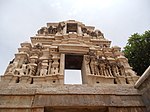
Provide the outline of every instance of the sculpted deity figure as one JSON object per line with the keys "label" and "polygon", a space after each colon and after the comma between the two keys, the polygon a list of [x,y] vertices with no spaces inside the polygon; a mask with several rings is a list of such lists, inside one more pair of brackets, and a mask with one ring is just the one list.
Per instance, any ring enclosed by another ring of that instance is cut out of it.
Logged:
{"label": "sculpted deity figure", "polygon": [[36,76],[39,76],[40,75],[41,65],[41,60],[37,65],[37,69]]}
{"label": "sculpted deity figure", "polygon": [[51,25],[48,29],[48,33],[50,34],[54,33],[52,32],[53,28]]}
{"label": "sculpted deity figure", "polygon": [[86,56],[85,59],[86,64],[87,66],[90,62],[90,56]]}
{"label": "sculpted deity figure", "polygon": [[109,76],[113,76],[111,70],[111,68],[109,64],[106,64],[106,75]]}
{"label": "sculpted deity figure", "polygon": [[59,23],[57,27],[57,32],[61,34],[64,27],[65,27],[64,23]]}
{"label": "sculpted deity figure", "polygon": [[111,66],[113,75],[115,76],[119,76],[120,75],[119,72],[118,68],[116,63],[112,63]]}
{"label": "sculpted deity figure", "polygon": [[27,73],[25,74],[30,75],[36,75],[35,72],[36,74],[37,68],[37,64],[36,63],[37,61],[38,60],[32,57],[31,60],[32,61],[28,64],[27,65]]}
{"label": "sculpted deity figure", "polygon": [[97,57],[91,56],[90,69],[91,67],[91,73],[95,75],[99,75],[98,62],[96,58]]}
{"label": "sculpted deity figure", "polygon": [[100,75],[105,76],[107,76],[106,71],[106,64],[104,60],[100,60],[99,62],[100,74]]}
{"label": "sculpted deity figure", "polygon": [[121,76],[125,76],[125,71],[124,66],[118,63],[118,66],[119,72]]}
{"label": "sculpted deity figure", "polygon": [[5,74],[10,73],[14,73],[15,69],[17,68],[18,62],[12,62],[14,63],[10,63],[7,68]]}
{"label": "sculpted deity figure", "polygon": [[26,64],[22,64],[22,67],[19,72],[20,72],[20,75],[26,75],[26,73],[27,67],[26,69],[27,65]]}
{"label": "sculpted deity figure", "polygon": [[44,35],[48,34],[48,30],[47,27],[42,27],[39,31],[38,29],[38,34],[44,34]]}
{"label": "sculpted deity figure", "polygon": [[95,30],[96,37],[99,38],[104,38],[104,37],[103,33],[99,30]]}
{"label": "sculpted deity figure", "polygon": [[47,74],[47,66],[42,66],[41,70],[40,71],[40,76],[48,75]]}

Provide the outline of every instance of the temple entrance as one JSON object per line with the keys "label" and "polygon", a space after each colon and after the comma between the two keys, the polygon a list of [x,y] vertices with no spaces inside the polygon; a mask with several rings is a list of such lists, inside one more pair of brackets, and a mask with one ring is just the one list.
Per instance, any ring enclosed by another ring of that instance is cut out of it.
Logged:
{"label": "temple entrance", "polygon": [[106,107],[45,107],[44,110],[44,112],[108,112],[108,108]]}
{"label": "temple entrance", "polygon": [[65,84],[82,84],[82,77],[81,70],[82,66],[83,56],[81,55],[70,54],[66,54],[65,57],[65,82],[64,80]]}

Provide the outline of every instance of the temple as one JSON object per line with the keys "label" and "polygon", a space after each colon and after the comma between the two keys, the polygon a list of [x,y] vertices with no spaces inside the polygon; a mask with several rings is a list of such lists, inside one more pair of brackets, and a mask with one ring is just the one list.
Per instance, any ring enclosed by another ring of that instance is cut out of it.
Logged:
{"label": "temple", "polygon": [[[92,26],[87,26],[80,22],[73,20],[70,20],[57,23],[47,23],[47,27],[42,27],[38,30],[36,35],[31,38],[31,42],[23,42],[15,55],[14,59],[10,62],[4,74],[1,78],[0,85],[0,112],[61,112],[129,112],[146,112],[149,102],[147,105],[143,99],[143,93],[138,90],[141,84],[136,88],[134,87],[139,77],[132,69],[128,63],[128,60],[121,51],[121,48],[117,46],[110,47],[111,41],[107,40],[104,35],[101,31],[96,29]],[[72,85],[64,84],[65,69],[77,70],[81,70],[82,84],[78,85]]]}

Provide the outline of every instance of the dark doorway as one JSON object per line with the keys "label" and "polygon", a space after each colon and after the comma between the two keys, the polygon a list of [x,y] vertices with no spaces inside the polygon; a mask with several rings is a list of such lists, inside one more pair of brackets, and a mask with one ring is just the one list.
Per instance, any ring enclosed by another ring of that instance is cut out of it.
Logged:
{"label": "dark doorway", "polygon": [[77,23],[67,23],[67,33],[72,32],[76,32],[77,34]]}
{"label": "dark doorway", "polygon": [[76,55],[68,54],[70,55],[66,54],[65,57],[65,69],[70,69],[77,70],[81,70],[82,65],[83,57],[82,55]]}
{"label": "dark doorway", "polygon": [[81,55],[67,54],[65,56],[65,81],[64,79],[65,84],[82,84],[82,77],[81,70],[82,66],[83,56]]}
{"label": "dark doorway", "polygon": [[108,108],[106,107],[45,107],[44,110],[44,112],[108,112]]}

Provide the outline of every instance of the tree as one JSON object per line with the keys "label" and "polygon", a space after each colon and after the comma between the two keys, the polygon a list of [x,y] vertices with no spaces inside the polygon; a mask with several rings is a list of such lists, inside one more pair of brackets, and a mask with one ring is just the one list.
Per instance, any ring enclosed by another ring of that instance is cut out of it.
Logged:
{"label": "tree", "polygon": [[128,59],[129,63],[133,68],[134,71],[137,72],[137,75],[142,75],[147,68],[150,64],[150,30],[146,31],[144,32],[146,33],[139,35],[141,34],[136,33],[132,35],[130,36],[132,37],[129,37],[128,41],[125,47],[124,46],[124,51],[123,51],[125,55]]}

